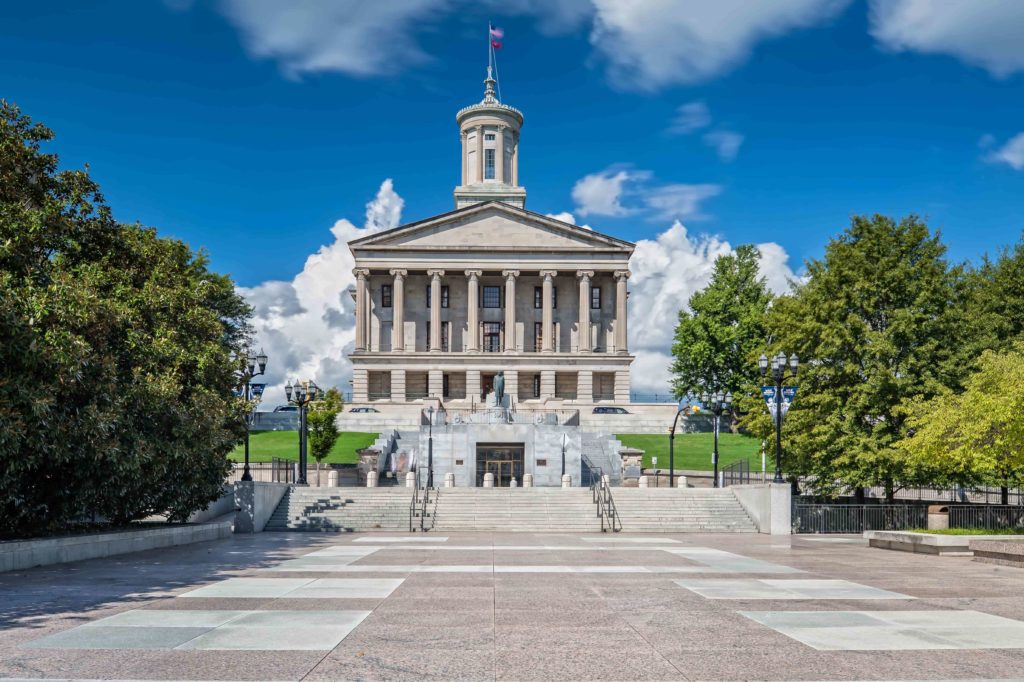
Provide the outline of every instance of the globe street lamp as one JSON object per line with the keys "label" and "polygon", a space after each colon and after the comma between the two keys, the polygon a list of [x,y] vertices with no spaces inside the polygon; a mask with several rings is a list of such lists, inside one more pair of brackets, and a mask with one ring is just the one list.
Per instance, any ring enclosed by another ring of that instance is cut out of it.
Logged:
{"label": "globe street lamp", "polygon": [[302,382],[295,380],[294,386],[290,383],[286,384],[285,389],[288,402],[299,407],[299,474],[296,481],[296,485],[307,485],[307,443],[308,439],[307,424],[307,418],[308,408],[311,403],[321,397],[321,390],[313,381],[309,380]]}
{"label": "globe street lamp", "polygon": [[433,464],[432,466],[433,454],[432,429],[434,414],[434,408],[432,405],[427,408],[428,424],[428,461],[427,484],[427,488],[433,488]]}
{"label": "globe street lamp", "polygon": [[[775,425],[776,444],[775,451],[776,466],[773,482],[778,483],[783,483],[781,464],[781,429],[783,416],[782,412],[783,382],[787,376],[787,358],[781,350],[776,356],[770,359],[766,355],[762,354],[759,359],[759,368],[763,378],[768,376],[770,364],[771,377],[774,383],[774,407],[773,414]],[[798,359],[795,353],[788,358],[788,366],[789,374],[794,378],[798,375]]]}
{"label": "globe street lamp", "polygon": [[[264,374],[268,358],[262,349],[256,356],[247,353],[242,368],[238,374],[239,384],[242,396],[246,402],[259,399],[262,394],[262,390],[255,392],[251,382],[253,378]],[[247,404],[246,425],[244,443],[244,467],[241,481],[252,481],[250,466],[250,443],[249,434],[253,410],[249,409]],[[261,390],[262,385],[258,385]]]}
{"label": "globe street lamp", "polygon": [[718,392],[710,394],[706,392],[701,395],[701,401],[705,408],[709,410],[715,417],[713,424],[714,439],[713,460],[713,468],[714,472],[713,487],[719,487],[719,482],[718,478],[720,417],[722,413],[730,410],[733,399],[731,392],[723,393],[720,389]]}

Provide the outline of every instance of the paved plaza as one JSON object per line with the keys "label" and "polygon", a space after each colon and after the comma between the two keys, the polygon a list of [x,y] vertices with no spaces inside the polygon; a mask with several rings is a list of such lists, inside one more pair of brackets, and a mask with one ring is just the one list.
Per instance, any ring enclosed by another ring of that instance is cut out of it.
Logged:
{"label": "paved plaza", "polygon": [[868,548],[861,538],[739,535],[669,535],[661,536],[483,533],[438,535],[265,533],[257,535],[0,575],[0,677],[61,679],[298,680],[452,679],[581,680],[842,679],[846,680],[1003,679],[1024,677],[1024,570],[973,562],[969,558],[921,556]]}

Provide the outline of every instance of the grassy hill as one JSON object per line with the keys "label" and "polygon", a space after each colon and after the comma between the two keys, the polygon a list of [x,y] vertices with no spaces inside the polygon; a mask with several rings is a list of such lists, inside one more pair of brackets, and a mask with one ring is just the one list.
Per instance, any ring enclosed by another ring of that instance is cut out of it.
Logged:
{"label": "grassy hill", "polygon": [[[298,460],[298,431],[265,431],[250,433],[250,462],[269,462],[273,458],[292,460]],[[343,432],[324,463],[358,463],[356,451],[371,445],[379,434],[359,432]],[[229,454],[229,458],[239,462],[244,460],[244,445],[240,444]],[[311,465],[314,461],[310,455],[309,460]]]}
{"label": "grassy hill", "polygon": [[[685,433],[676,434],[674,444],[675,469],[704,471],[712,469],[713,433]],[[760,471],[760,440],[749,436],[729,433],[721,433],[719,439],[719,468],[742,459],[748,459],[752,470]],[[669,460],[669,438],[666,434],[620,434],[616,436],[624,445],[644,450],[644,466],[650,468],[652,456],[658,457],[658,468],[668,468]]]}

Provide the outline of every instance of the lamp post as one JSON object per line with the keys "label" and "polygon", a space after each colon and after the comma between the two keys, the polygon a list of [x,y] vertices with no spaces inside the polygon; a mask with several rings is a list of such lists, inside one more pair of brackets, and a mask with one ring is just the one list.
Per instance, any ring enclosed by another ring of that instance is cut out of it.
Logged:
{"label": "lamp post", "polygon": [[713,414],[715,418],[713,422],[714,443],[713,454],[713,468],[714,474],[713,483],[713,487],[719,487],[718,473],[719,455],[718,447],[719,443],[720,421],[721,414],[731,409],[733,398],[731,392],[725,394],[720,390],[715,393],[703,393],[701,396],[701,401],[705,408]]}
{"label": "lamp post", "polygon": [[[763,353],[759,359],[759,368],[763,377],[767,377],[770,363],[771,377],[774,383],[774,414],[776,442],[775,453],[776,466],[773,482],[778,483],[784,483],[781,468],[781,452],[782,400],[783,382],[787,375],[787,358],[781,350],[776,356],[770,359]],[[798,367],[798,359],[795,353],[788,358],[788,371],[794,379],[797,375]]]}
{"label": "lamp post", "polygon": [[286,397],[290,403],[299,407],[299,473],[296,481],[296,485],[307,485],[307,443],[308,439],[307,426],[307,416],[309,404],[320,397],[320,389],[313,381],[309,380],[302,382],[295,380],[294,386],[290,383],[285,385]]}
{"label": "lamp post", "polygon": [[674,488],[674,435],[677,425],[679,417],[685,411],[684,402],[688,402],[692,400],[692,393],[688,393],[678,402],[677,411],[673,423],[669,431],[669,466],[670,488]]}
{"label": "lamp post", "polygon": [[[255,377],[264,374],[268,358],[262,349],[257,356],[252,355],[247,352],[244,365],[239,374],[243,398],[248,402],[253,399],[251,380]],[[244,443],[244,467],[241,481],[252,481],[250,466],[250,444],[249,433],[252,417],[252,410],[247,410]]]}
{"label": "lamp post", "polygon": [[428,465],[427,488],[433,488],[433,467],[432,463],[433,457],[432,427],[434,415],[434,409],[432,405],[427,408],[428,424]]}

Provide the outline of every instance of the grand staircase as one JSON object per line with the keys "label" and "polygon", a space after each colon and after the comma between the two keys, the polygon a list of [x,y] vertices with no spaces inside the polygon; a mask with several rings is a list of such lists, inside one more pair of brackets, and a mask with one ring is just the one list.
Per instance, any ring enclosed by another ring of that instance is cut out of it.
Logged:
{"label": "grand staircase", "polygon": [[[425,529],[440,532],[476,531],[578,533],[600,532],[602,525],[589,488],[443,488],[432,492],[422,524]],[[408,531],[413,490],[405,487],[377,488],[338,488],[290,487],[264,529],[270,531],[353,532],[360,531]],[[628,488],[612,487],[611,491],[618,517],[616,527],[627,533],[710,533],[757,532],[757,528],[729,489]],[[421,522],[417,515],[413,525],[419,530]]]}
{"label": "grand staircase", "polygon": [[652,533],[657,532],[683,533],[688,532],[721,533],[732,532],[758,532],[757,527],[729,489],[627,488],[612,488],[614,499],[623,531]]}
{"label": "grand staircase", "polygon": [[359,488],[297,487],[292,485],[284,496],[265,527],[265,531],[286,531],[347,532],[380,530],[399,531],[408,531],[411,490],[403,487]]}

